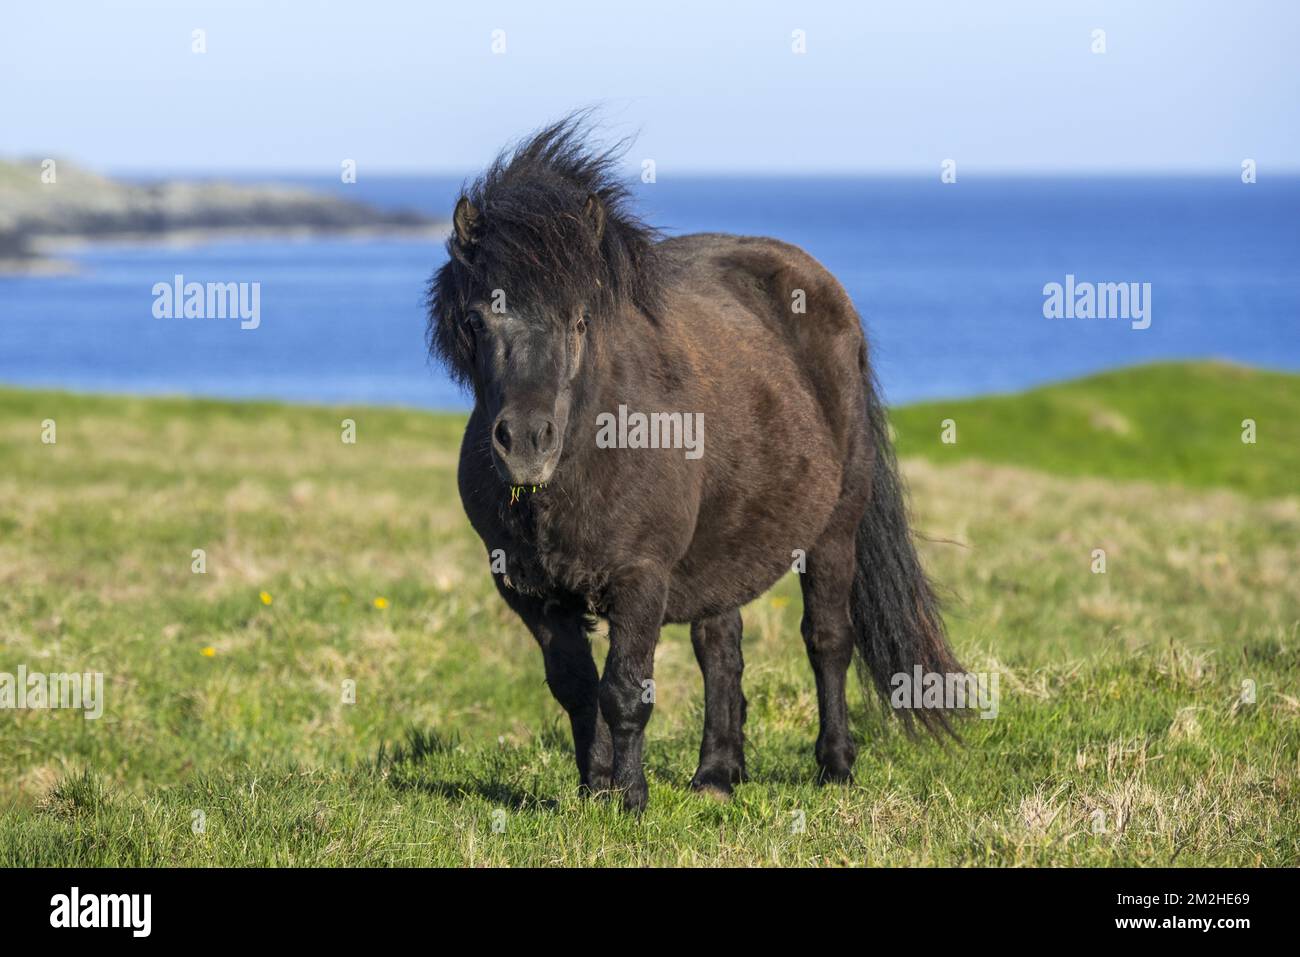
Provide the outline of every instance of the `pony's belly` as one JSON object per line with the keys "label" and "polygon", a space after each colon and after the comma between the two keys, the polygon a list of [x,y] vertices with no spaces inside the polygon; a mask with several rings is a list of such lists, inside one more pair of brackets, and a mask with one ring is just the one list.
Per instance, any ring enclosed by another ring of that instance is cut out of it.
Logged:
{"label": "pony's belly", "polygon": [[791,490],[795,493],[778,501],[770,499],[749,500],[730,510],[702,510],[701,522],[688,553],[672,571],[665,621],[687,622],[728,611],[754,600],[772,587],[783,575],[799,566],[823,534],[839,496],[839,481],[826,480]]}

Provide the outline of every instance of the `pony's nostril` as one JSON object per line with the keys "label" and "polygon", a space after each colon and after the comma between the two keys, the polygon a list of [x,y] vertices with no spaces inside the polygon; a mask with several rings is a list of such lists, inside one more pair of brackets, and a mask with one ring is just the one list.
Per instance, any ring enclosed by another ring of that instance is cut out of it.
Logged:
{"label": "pony's nostril", "polygon": [[511,433],[507,420],[503,418],[499,419],[493,431],[493,436],[496,443],[504,453],[509,453],[511,446]]}
{"label": "pony's nostril", "polygon": [[554,424],[551,420],[547,419],[537,431],[535,442],[536,449],[539,454],[546,454],[552,451],[555,445],[556,439],[556,430]]}

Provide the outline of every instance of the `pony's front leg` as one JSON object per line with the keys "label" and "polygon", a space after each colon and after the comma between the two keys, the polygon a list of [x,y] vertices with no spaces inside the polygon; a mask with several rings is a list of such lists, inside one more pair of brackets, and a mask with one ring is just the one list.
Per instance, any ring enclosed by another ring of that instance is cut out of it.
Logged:
{"label": "pony's front leg", "polygon": [[598,704],[599,679],[584,621],[583,608],[563,607],[520,594],[507,586],[498,578],[498,588],[508,604],[528,626],[542,650],[547,684],[555,698],[570,717],[581,790],[585,793],[608,791],[611,787],[612,746],[609,728],[600,714]]}
{"label": "pony's front leg", "polygon": [[643,744],[644,730],[652,712],[655,699],[653,676],[654,657],[667,599],[667,574],[656,567],[642,565],[614,580],[605,596],[610,627],[610,647],[600,685],[599,697],[601,714],[608,723],[613,743],[613,788],[620,793],[624,808],[640,812],[647,804],[648,790],[643,768]]}

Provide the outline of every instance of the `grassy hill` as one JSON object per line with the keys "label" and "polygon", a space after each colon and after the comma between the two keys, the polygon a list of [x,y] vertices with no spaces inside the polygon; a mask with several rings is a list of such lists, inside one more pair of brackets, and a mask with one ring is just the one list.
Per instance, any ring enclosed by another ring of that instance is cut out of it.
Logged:
{"label": "grassy hill", "polygon": [[[1300,377],[1224,363],[1162,363],[1123,369],[1015,395],[918,404],[897,410],[894,419],[900,455],[921,455],[940,463],[974,459],[1018,465],[1059,474],[1171,482],[1198,487],[1226,486],[1255,497],[1300,494]],[[956,442],[944,443],[942,423],[950,418],[956,425]],[[1243,443],[1243,420],[1255,421],[1255,443]]]}
{"label": "grassy hill", "polygon": [[[453,478],[461,417],[404,411],[97,397],[0,389],[0,671],[103,671],[107,705],[98,721],[68,711],[0,710],[0,866],[39,864],[929,864],[1298,864],[1300,839],[1300,502],[1295,489],[1299,379],[1202,363],[1137,368],[1013,396],[906,407],[894,413],[926,562],[950,596],[948,623],[966,666],[1000,676],[998,717],[968,722],[962,749],[912,743],[854,698],[862,748],[854,787],[817,789],[811,750],[817,703],[799,635],[800,593],[792,577],[745,610],[750,782],[725,805],[686,792],[700,742],[701,682],[685,629],[666,628],[656,661],[658,705],[647,736],[651,807],[641,820],[576,795],[565,720],[546,689],[533,640],[496,597],[481,548],[462,516]],[[1255,418],[1259,441],[1242,445],[1240,419]],[[938,441],[943,418],[956,420],[957,444]],[[339,441],[343,417],[356,420],[356,445]],[[56,420],[57,443],[41,443],[43,420]],[[1106,551],[1106,573],[1093,573],[1094,549]],[[206,572],[194,573],[194,549],[204,549]]]}

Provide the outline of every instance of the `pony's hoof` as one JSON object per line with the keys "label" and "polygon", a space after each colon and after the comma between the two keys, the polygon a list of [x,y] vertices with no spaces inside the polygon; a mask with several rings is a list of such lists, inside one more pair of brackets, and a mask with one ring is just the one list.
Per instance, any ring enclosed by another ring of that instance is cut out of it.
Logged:
{"label": "pony's hoof", "polygon": [[853,783],[853,769],[857,756],[856,749],[851,742],[843,742],[836,744],[818,745],[815,754],[819,768],[818,784],[832,784]]}
{"label": "pony's hoof", "polygon": [[582,779],[579,785],[579,793],[586,797],[606,796],[612,790],[612,774],[608,771],[601,772],[597,771]]}
{"label": "pony's hoof", "polygon": [[710,781],[701,781],[697,779],[693,779],[690,785],[693,791],[701,795],[723,803],[729,802],[732,796],[733,786],[725,781],[714,780]]}
{"label": "pony's hoof", "polygon": [[619,790],[620,799],[624,810],[638,815],[645,810],[648,803],[648,787],[645,778]]}
{"label": "pony's hoof", "polygon": [[722,766],[698,769],[690,783],[691,789],[697,792],[725,802],[730,799],[735,785],[746,780],[747,776],[743,768],[734,768]]}
{"label": "pony's hoof", "polygon": [[819,768],[817,780],[818,785],[852,784],[854,780],[852,766],[834,766],[824,765]]}

